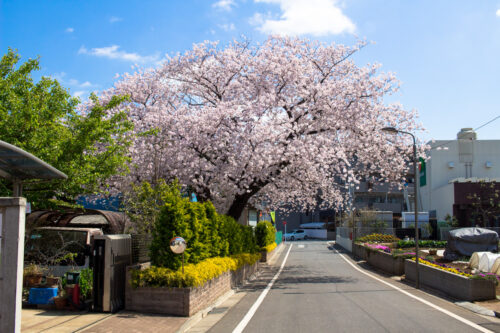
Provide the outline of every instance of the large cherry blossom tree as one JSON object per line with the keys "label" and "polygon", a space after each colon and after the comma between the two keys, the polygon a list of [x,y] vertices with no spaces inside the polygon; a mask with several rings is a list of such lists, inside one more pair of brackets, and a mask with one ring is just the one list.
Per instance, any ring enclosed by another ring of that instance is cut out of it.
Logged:
{"label": "large cherry blossom tree", "polygon": [[104,99],[117,95],[129,94],[132,102],[120,106],[120,110],[126,109],[134,123],[138,135],[130,152],[133,162],[129,178],[116,181],[118,187],[133,182],[177,179],[196,193],[200,199],[213,201],[219,212],[238,218],[247,204],[264,202],[270,207],[288,206],[303,209],[314,207],[339,207],[344,201],[346,184],[357,184],[360,180],[399,181],[406,171],[409,149],[408,138],[403,136],[390,137],[379,130],[387,125],[411,132],[419,131],[415,112],[405,110],[399,105],[386,105],[383,98],[398,89],[398,82],[392,74],[377,73],[379,65],[358,67],[351,57],[363,47],[364,42],[352,47],[333,44],[329,45],[297,38],[271,37],[263,43],[254,45],[245,40],[234,42],[223,48],[214,42],[205,42],[182,54],[169,57],[157,68],[124,75],[113,88],[102,93]]}

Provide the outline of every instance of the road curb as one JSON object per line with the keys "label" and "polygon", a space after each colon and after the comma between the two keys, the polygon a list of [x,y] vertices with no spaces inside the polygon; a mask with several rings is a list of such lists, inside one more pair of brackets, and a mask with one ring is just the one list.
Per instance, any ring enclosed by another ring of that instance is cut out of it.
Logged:
{"label": "road curb", "polygon": [[226,293],[217,299],[213,304],[206,308],[198,312],[189,318],[176,332],[177,333],[182,333],[190,329],[204,318],[215,308],[221,304],[236,293],[235,292],[234,290],[231,290]]}
{"label": "road curb", "polygon": [[487,316],[496,317],[500,317],[500,313],[497,312],[483,307],[473,303],[469,302],[457,302],[453,303],[455,304],[470,311],[483,315]]}

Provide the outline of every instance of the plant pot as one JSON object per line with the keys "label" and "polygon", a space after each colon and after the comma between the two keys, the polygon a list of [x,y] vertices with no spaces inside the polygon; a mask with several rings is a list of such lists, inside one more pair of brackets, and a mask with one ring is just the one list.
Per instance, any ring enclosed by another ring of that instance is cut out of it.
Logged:
{"label": "plant pot", "polygon": [[58,287],[60,283],[60,277],[46,277],[46,280],[45,285],[49,287]]}
{"label": "plant pot", "polygon": [[43,275],[41,274],[38,274],[34,275],[26,275],[25,277],[27,286],[30,287],[36,286],[41,284],[43,277]]}
{"label": "plant pot", "polygon": [[60,310],[64,310],[66,308],[67,304],[67,299],[66,297],[58,296],[59,297],[54,297],[54,302],[56,309]]}

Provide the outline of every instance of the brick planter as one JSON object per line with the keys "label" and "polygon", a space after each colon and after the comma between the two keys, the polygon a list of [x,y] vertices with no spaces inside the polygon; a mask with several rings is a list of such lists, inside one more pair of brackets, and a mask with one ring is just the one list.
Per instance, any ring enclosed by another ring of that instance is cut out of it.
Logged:
{"label": "brick planter", "polygon": [[[485,280],[472,279],[436,268],[427,265],[419,264],[419,278],[420,284],[439,290],[459,300],[472,301],[495,299],[496,295],[495,285],[493,281]],[[415,282],[416,274],[416,264],[414,261],[406,259],[405,262],[405,270],[406,278]]]}
{"label": "brick planter", "polygon": [[203,286],[199,287],[183,288],[162,288],[146,287],[132,288],[131,283],[131,275],[130,271],[133,269],[143,269],[148,267],[148,265],[141,265],[129,266],[127,269],[127,277],[125,295],[125,306],[126,310],[183,316],[190,316],[211,305],[221,296],[232,289],[236,285],[240,284],[257,271],[258,263],[252,265],[246,265],[235,272],[231,271],[226,272],[218,277],[206,282]]}
{"label": "brick planter", "polygon": [[397,275],[399,276],[405,274],[405,259],[401,258],[394,258],[391,254],[379,251],[370,251],[365,249],[366,253],[366,260],[370,265],[383,271],[391,275]]}

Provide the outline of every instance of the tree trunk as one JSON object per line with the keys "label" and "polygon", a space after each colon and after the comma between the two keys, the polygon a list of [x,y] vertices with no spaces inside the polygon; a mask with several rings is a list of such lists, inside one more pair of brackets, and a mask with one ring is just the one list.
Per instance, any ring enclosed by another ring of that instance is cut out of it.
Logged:
{"label": "tree trunk", "polygon": [[229,216],[233,217],[236,221],[238,221],[252,195],[245,194],[247,195],[237,195],[234,199],[231,205],[226,214]]}

